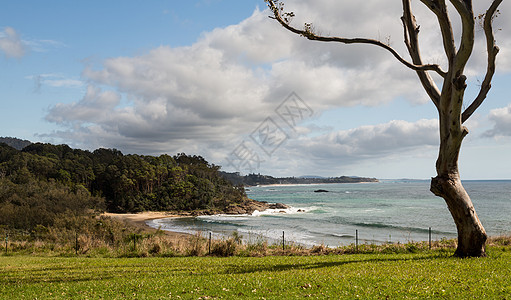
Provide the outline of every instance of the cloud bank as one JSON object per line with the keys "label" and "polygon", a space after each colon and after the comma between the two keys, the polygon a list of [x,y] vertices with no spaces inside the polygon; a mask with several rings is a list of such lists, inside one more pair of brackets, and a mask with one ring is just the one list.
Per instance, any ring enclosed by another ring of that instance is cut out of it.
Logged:
{"label": "cloud bank", "polygon": [[[51,137],[75,142],[76,146],[88,148],[109,147],[129,152],[152,154],[181,152],[198,153],[218,163],[245,137],[251,133],[291,92],[295,92],[309,104],[319,117],[326,110],[357,105],[376,106],[400,97],[415,103],[424,103],[428,101],[414,73],[402,66],[387,52],[365,45],[343,45],[312,42],[287,32],[274,21],[268,18],[269,12],[256,9],[252,15],[241,23],[207,32],[193,45],[186,47],[161,46],[139,56],[110,58],[105,60],[100,68],[86,67],[82,75],[89,85],[83,99],[69,103],[59,103],[49,109],[46,119],[61,126],[63,130],[52,133]],[[436,120],[421,120],[410,122],[395,120],[385,124],[363,127],[321,135],[313,130],[285,144],[281,156],[291,153],[298,159],[325,160],[334,159],[354,162],[438,145]],[[328,35],[341,35],[347,32],[351,35],[387,40],[404,54],[402,43],[401,8],[399,3],[372,0],[348,3],[328,0],[319,0],[312,4],[308,1],[288,1],[286,8],[298,14],[294,24],[303,24],[304,20],[316,23],[318,32]],[[430,13],[418,5],[416,12],[421,28],[421,40],[426,59],[437,63],[444,63],[438,31]],[[469,69],[471,74],[480,75],[484,70],[484,55],[472,59]],[[511,70],[511,61],[508,52],[503,51],[499,57],[502,70]],[[496,111],[493,117],[500,130],[506,121]],[[500,18],[498,24],[509,23],[508,19]],[[484,44],[477,49],[475,53],[484,52]],[[13,42],[17,40],[14,34],[8,35]],[[507,2],[502,10],[510,8]],[[504,45],[510,42],[504,38]]]}

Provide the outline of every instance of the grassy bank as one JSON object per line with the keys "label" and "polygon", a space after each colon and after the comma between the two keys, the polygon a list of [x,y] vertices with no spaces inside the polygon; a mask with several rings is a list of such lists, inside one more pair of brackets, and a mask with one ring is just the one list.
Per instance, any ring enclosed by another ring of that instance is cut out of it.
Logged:
{"label": "grassy bank", "polygon": [[441,251],[401,254],[367,254],[310,256],[235,257],[221,258],[217,257],[131,258],[42,257],[20,256],[4,256],[0,258],[0,299],[10,299],[14,295],[22,299],[67,299],[71,298],[144,299],[232,299],[236,298],[275,299],[312,297],[317,298],[382,299],[389,298],[500,299],[509,299],[511,295],[511,278],[508,273],[511,266],[511,252],[508,247],[489,249],[489,257],[480,259],[458,259],[450,257],[451,252]]}
{"label": "grassy bank", "polygon": [[[187,235],[168,232],[149,228],[143,221],[129,222],[105,216],[97,217],[68,217],[60,220],[64,225],[51,227],[37,226],[33,231],[11,230],[0,226],[0,238],[6,239],[0,243],[0,256],[7,255],[24,255],[66,257],[80,256],[102,258],[149,257],[217,256],[234,256],[251,257],[274,256],[304,256],[358,254],[385,254],[418,253],[426,252],[431,250],[441,252],[452,252],[456,247],[456,240],[441,239],[430,243],[424,241],[403,243],[366,244],[341,246],[333,248],[320,245],[308,247],[286,240],[284,246],[280,240],[274,244],[262,238],[249,243],[243,242],[243,237],[236,232],[225,238],[209,240],[206,234]],[[486,244],[490,247],[511,247],[511,236],[491,237]],[[67,228],[80,228],[75,230]]]}

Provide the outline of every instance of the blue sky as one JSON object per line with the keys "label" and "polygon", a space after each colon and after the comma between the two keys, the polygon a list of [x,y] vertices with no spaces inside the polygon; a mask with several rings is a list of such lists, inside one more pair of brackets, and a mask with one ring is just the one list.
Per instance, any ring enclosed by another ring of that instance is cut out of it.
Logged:
{"label": "blue sky", "polygon": [[[67,144],[73,147],[92,150],[101,147],[116,148],[124,152],[153,155],[182,152],[201,155],[228,171],[257,172],[279,176],[319,175],[328,176],[353,175],[383,178],[428,178],[435,175],[434,165],[438,146],[436,111],[422,90],[414,73],[402,66],[384,51],[361,45],[351,46],[315,43],[290,34],[269,18],[264,1],[238,1],[205,0],[199,1],[7,1],[0,12],[0,136],[11,136],[36,141]],[[463,179],[511,179],[509,154],[511,149],[511,104],[508,88],[511,77],[511,21],[511,3],[504,3],[496,22],[498,43],[501,49],[498,59],[498,69],[488,99],[467,124],[471,132],[465,141],[459,161]],[[400,1],[367,0],[362,6],[356,1],[322,0],[313,4],[304,0],[288,0],[285,7],[297,14],[294,24],[312,21],[320,33],[386,39],[403,54]],[[429,61],[441,64],[445,61],[438,43],[438,32],[430,15],[417,0],[414,7],[421,30],[422,53]],[[484,44],[479,30],[477,45],[467,71],[468,80],[467,103],[474,97],[485,70]],[[290,121],[280,114],[290,104],[300,105],[304,114]],[[265,147],[260,128],[276,129],[275,143]],[[476,11],[484,9],[484,3],[477,3]]]}

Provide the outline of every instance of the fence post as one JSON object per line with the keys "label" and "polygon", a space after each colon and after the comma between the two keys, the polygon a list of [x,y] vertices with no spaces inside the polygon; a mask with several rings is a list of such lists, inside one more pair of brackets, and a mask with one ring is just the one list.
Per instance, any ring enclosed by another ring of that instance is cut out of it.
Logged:
{"label": "fence post", "polygon": [[9,236],[7,232],[5,239],[5,251],[6,255],[8,251],[8,238]]}
{"label": "fence post", "polygon": [[79,248],[78,241],[78,233],[76,230],[75,235],[75,254],[78,255],[78,246]]}
{"label": "fence post", "polygon": [[429,228],[429,250],[431,250],[432,246],[432,230],[430,226]]}
{"label": "fence post", "polygon": [[282,237],[282,248],[284,252],[285,249],[285,233],[283,230]]}
{"label": "fence post", "polygon": [[211,248],[212,234],[213,233],[209,232],[209,239],[208,252],[209,256],[211,253]]}
{"label": "fence post", "polygon": [[356,252],[358,252],[358,230],[356,230]]}

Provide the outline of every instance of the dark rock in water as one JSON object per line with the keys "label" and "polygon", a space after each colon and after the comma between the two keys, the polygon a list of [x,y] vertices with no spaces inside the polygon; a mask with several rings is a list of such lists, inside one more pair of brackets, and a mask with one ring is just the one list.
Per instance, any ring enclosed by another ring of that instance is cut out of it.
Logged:
{"label": "dark rock in water", "polygon": [[316,193],[325,193],[330,192],[328,190],[320,189],[313,191]]}
{"label": "dark rock in water", "polygon": [[286,205],[281,203],[276,203],[274,204],[270,204],[269,207],[271,209],[287,209],[290,207]]}

